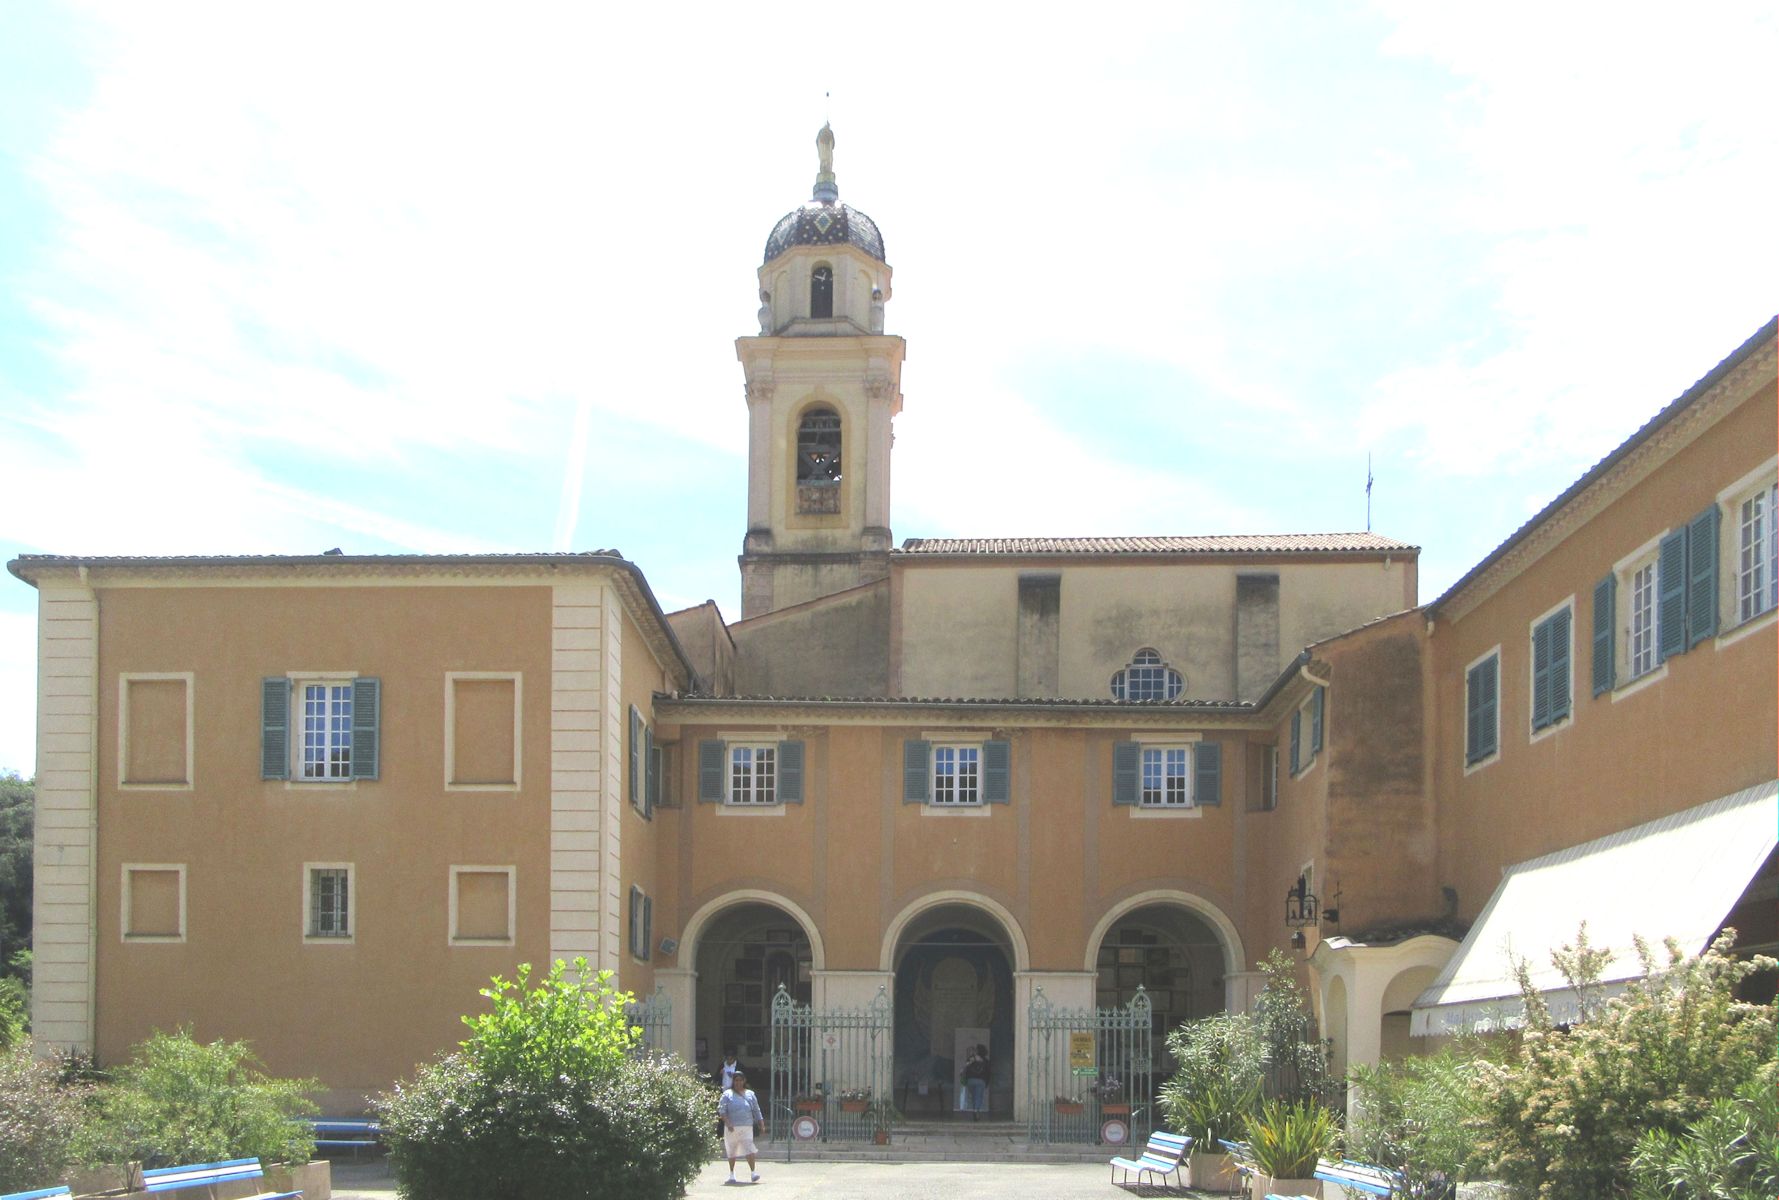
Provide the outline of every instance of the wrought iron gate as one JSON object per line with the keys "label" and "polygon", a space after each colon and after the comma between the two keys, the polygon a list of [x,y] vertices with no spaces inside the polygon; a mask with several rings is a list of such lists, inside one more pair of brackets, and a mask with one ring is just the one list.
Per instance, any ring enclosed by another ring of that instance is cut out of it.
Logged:
{"label": "wrought iron gate", "polygon": [[772,1002],[768,1138],[792,1139],[792,1124],[800,1117],[813,1117],[821,1141],[868,1140],[893,1110],[891,1092],[893,1040],[890,997],[881,985],[874,999],[863,1008],[818,1010],[797,1003],[781,985]]}
{"label": "wrought iron gate", "polygon": [[664,1053],[671,1050],[672,1011],[670,998],[658,988],[647,1000],[635,1001],[626,1006],[626,1017],[633,1026],[640,1026],[642,1033],[637,1049],[642,1052]]}
{"label": "wrought iron gate", "polygon": [[1114,1120],[1123,1122],[1125,1141],[1144,1142],[1154,1125],[1152,1002],[1140,986],[1130,1004],[1117,1008],[1062,1009],[1054,1007],[1039,986],[1028,1009],[1027,1134],[1031,1143],[1092,1142],[1115,1139],[1119,1131],[1112,1128],[1107,1138],[1101,1136]]}

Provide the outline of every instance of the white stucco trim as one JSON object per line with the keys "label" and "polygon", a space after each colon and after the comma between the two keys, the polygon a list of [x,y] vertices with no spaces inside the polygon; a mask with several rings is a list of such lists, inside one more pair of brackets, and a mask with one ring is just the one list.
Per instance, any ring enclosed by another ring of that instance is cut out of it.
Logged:
{"label": "white stucco trim", "polygon": [[780,908],[798,921],[810,943],[812,973],[825,969],[825,949],[820,931],[815,921],[803,907],[782,894],[762,889],[747,888],[733,890],[707,902],[695,911],[684,923],[680,932],[678,958],[683,963],[696,964],[698,945],[704,926],[727,909],[748,903],[761,903]]}
{"label": "white stucco trim", "polygon": [[1225,976],[1244,971],[1248,961],[1236,926],[1218,906],[1203,897],[1179,889],[1151,889],[1137,893],[1118,902],[1106,911],[1089,935],[1083,965],[1084,971],[1096,971],[1100,944],[1115,922],[1137,909],[1156,904],[1172,904],[1185,908],[1210,922],[1218,934],[1223,946]]}
{"label": "white stucco trim", "polygon": [[[518,792],[522,787],[523,729],[523,673],[516,671],[446,671],[445,676],[444,763],[443,787],[445,791],[480,792]],[[512,777],[510,781],[487,783],[456,783],[456,684],[461,681],[510,681],[513,686],[513,734]],[[584,739],[566,739],[579,747],[594,740],[590,735]]]}
{"label": "white stucco trim", "polygon": [[994,916],[1002,925],[1007,934],[1014,953],[1013,969],[1016,973],[1031,971],[1029,947],[1021,925],[1008,908],[982,893],[957,889],[943,889],[927,893],[908,903],[886,928],[880,953],[879,970],[889,972],[895,970],[895,954],[903,932],[915,917],[928,910],[948,904],[959,904],[980,909]]}
{"label": "white stucco trim", "polygon": [[[118,681],[118,712],[117,787],[119,791],[190,791],[194,789],[195,723],[195,672],[122,672]],[[182,682],[184,686],[185,729],[184,748],[184,780],[143,782],[128,780],[129,736],[131,723],[130,684],[135,682]]]}

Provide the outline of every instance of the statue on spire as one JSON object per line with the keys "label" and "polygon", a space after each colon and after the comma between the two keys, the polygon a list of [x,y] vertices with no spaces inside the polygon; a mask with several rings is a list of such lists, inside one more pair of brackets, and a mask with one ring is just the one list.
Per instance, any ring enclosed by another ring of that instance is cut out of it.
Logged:
{"label": "statue on spire", "polygon": [[833,156],[834,136],[829,124],[825,122],[816,139],[818,151],[819,169],[813,193],[813,198],[828,205],[834,203],[839,196],[833,168]]}

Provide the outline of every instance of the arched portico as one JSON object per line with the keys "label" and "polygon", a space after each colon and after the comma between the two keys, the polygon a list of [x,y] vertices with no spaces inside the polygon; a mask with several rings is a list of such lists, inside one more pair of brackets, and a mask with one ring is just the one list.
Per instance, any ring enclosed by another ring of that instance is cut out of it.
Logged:
{"label": "arched portico", "polygon": [[1083,970],[1098,973],[1103,967],[1102,954],[1114,929],[1137,918],[1171,909],[1188,915],[1208,929],[1219,945],[1222,983],[1222,1006],[1225,1011],[1242,1011],[1248,1003],[1246,965],[1248,960],[1239,934],[1234,924],[1219,906],[1201,896],[1179,889],[1158,888],[1139,891],[1122,899],[1107,909],[1093,929],[1086,943]]}
{"label": "arched portico", "polygon": [[1013,956],[1012,969],[1021,973],[1031,971],[1028,944],[1020,923],[1003,904],[979,892],[949,889],[928,893],[908,903],[886,927],[881,945],[879,970],[891,973],[895,968],[898,945],[912,922],[931,910],[950,905],[979,909],[993,917],[1005,932]]}
{"label": "arched portico", "polygon": [[[1457,948],[1457,942],[1441,935],[1421,934],[1398,942],[1368,944],[1337,936],[1320,942],[1309,960],[1323,1035],[1333,1043],[1333,1061],[1344,1071],[1414,1051],[1406,1036],[1406,1015],[1396,1020],[1440,971]],[[1354,1095],[1349,1092],[1348,1117],[1354,1115]]]}

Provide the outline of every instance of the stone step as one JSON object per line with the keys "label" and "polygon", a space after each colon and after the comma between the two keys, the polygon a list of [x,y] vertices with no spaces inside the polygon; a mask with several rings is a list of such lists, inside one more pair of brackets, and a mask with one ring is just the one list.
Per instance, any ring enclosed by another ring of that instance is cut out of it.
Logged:
{"label": "stone step", "polygon": [[1080,1143],[1057,1144],[1034,1144],[1025,1140],[1025,1128],[1005,1126],[998,1130],[952,1135],[954,1131],[933,1133],[892,1130],[890,1144],[882,1145],[867,1141],[793,1142],[774,1140],[760,1144],[761,1156],[773,1160],[808,1161],[897,1162],[932,1162],[936,1161],[1054,1163],[1106,1162],[1112,1156],[1124,1152],[1124,1148]]}

